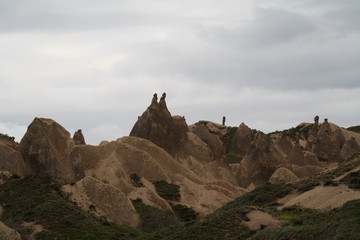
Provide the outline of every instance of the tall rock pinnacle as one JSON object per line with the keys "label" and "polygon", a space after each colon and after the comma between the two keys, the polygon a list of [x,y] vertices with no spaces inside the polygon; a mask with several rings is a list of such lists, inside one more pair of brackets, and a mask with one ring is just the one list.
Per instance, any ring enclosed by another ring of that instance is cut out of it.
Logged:
{"label": "tall rock pinnacle", "polygon": [[165,99],[166,97],[166,93],[163,93],[159,103],[156,92],[153,96],[150,106],[146,110],[138,119],[130,133],[130,136],[140,137],[151,141],[167,151],[169,153],[174,156],[180,149],[184,144],[186,140],[187,134],[189,130],[184,118],[176,116],[177,117],[172,117],[167,107]]}

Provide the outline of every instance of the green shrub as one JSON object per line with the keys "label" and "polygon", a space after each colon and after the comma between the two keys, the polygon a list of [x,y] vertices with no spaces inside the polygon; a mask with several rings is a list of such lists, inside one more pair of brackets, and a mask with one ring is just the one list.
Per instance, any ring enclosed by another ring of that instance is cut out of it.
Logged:
{"label": "green shrub", "polygon": [[9,135],[0,133],[0,139],[4,139],[7,140],[14,142],[15,138],[16,137],[7,136]]}
{"label": "green shrub", "polygon": [[180,192],[179,190],[180,186],[175,184],[169,183],[164,180],[162,180],[160,181],[154,182],[155,187],[158,194],[163,198],[167,200],[174,201],[179,201],[180,199]]}
{"label": "green shrub", "polygon": [[360,125],[356,125],[358,126],[353,126],[345,129],[347,130],[355,132],[360,133]]}
{"label": "green shrub", "polygon": [[240,163],[242,159],[240,156],[240,158],[230,154],[227,154],[226,157],[227,157],[227,161],[229,164]]}
{"label": "green shrub", "polygon": [[313,189],[317,186],[321,185],[321,183],[320,179],[316,178],[307,178],[309,179],[305,179],[295,184],[297,188],[297,190],[301,192],[305,192],[309,191]]}
{"label": "green shrub", "polygon": [[357,172],[351,172],[345,176],[345,177],[340,180],[341,182],[346,184],[351,188],[356,189],[360,189],[360,171],[355,171]]}
{"label": "green shrub", "polygon": [[168,211],[161,210],[157,208],[144,204],[141,199],[137,199],[132,201],[133,205],[140,216],[141,224],[140,229],[146,232],[152,232],[157,231],[166,227],[177,224],[178,222],[176,217],[172,212]]}
{"label": "green shrub", "polygon": [[184,205],[176,204],[178,205],[175,205],[171,206],[175,214],[179,219],[181,221],[182,221],[186,222],[191,221],[196,219],[198,214],[191,208],[188,207]]}
{"label": "green shrub", "polygon": [[238,128],[239,127],[229,127],[226,133],[220,137],[220,139],[223,143],[225,149],[225,153],[229,153],[234,136]]}
{"label": "green shrub", "polygon": [[12,179],[1,185],[0,186],[0,204],[3,206],[4,210],[1,220],[7,223],[9,222],[17,226],[21,229],[21,223],[26,222],[35,222],[45,227],[46,231],[41,232],[36,234],[36,239],[40,240],[51,239],[101,239],[105,240],[116,239],[126,239],[138,237],[140,232],[129,227],[109,222],[106,226],[100,219],[91,214],[85,212],[74,204],[66,200],[62,195],[58,183],[47,176],[31,175],[21,179]]}

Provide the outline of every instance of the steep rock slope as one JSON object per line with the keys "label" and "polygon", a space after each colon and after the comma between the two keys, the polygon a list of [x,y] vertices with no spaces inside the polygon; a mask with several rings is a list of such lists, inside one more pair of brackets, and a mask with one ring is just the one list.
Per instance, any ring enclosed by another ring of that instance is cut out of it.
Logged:
{"label": "steep rock slope", "polygon": [[21,177],[26,175],[26,174],[30,173],[30,170],[23,159],[21,153],[20,153],[18,144],[12,139],[8,137],[0,137],[0,181],[2,177],[3,178],[5,179],[13,175],[16,175]]}

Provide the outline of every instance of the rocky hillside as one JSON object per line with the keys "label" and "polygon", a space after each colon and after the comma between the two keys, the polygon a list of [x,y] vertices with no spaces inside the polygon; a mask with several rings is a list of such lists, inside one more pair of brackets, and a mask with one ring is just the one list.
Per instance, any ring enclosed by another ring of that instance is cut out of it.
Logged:
{"label": "rocky hillside", "polygon": [[[211,235],[230,239],[236,236],[253,237],[256,229],[266,226],[280,228],[288,224],[282,217],[283,209],[274,209],[275,205],[287,209],[295,205],[313,209],[340,208],[349,201],[360,197],[357,189],[358,179],[358,162],[356,156],[359,151],[360,134],[337,126],[326,121],[319,123],[317,116],[312,123],[302,123],[294,128],[267,134],[250,128],[242,122],[237,128],[205,121],[201,121],[189,126],[183,116],[172,116],[167,106],[165,94],[159,99],[155,93],[149,106],[138,119],[128,137],[123,137],[111,142],[105,141],[96,146],[86,144],[86,134],[79,129],[72,137],[68,131],[52,119],[38,118],[34,119],[20,143],[16,143],[13,138],[2,134],[0,138],[0,221],[5,223],[0,228],[10,234],[16,234],[5,225],[15,228],[23,238],[50,239],[111,239],[145,238],[164,239],[192,239],[188,233],[201,234],[207,225],[209,235],[203,234],[203,239],[209,239]],[[268,220],[265,222],[252,222],[251,218]],[[171,225],[175,227],[158,232]],[[143,233],[157,231],[154,235]],[[89,225],[94,231],[82,225]],[[61,213],[68,214],[65,218]],[[230,224],[225,228],[224,223]]]}

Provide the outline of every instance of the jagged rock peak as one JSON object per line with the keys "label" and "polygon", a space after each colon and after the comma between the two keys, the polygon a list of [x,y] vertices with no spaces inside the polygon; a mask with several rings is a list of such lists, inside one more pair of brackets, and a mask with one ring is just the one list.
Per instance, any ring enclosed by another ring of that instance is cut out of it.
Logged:
{"label": "jagged rock peak", "polygon": [[150,106],[147,109],[138,119],[130,133],[130,136],[140,137],[151,141],[159,146],[164,149],[172,155],[176,154],[180,149],[183,145],[184,142],[187,137],[187,132],[189,132],[189,129],[184,117],[172,117],[167,107],[165,99],[166,97],[166,93],[163,93],[161,98],[158,103],[158,98],[156,92],[153,96]]}
{"label": "jagged rock peak", "polygon": [[79,129],[74,133],[73,138],[73,139],[76,145],[82,145],[86,144],[85,141],[85,139],[82,133],[82,131],[83,130]]}

